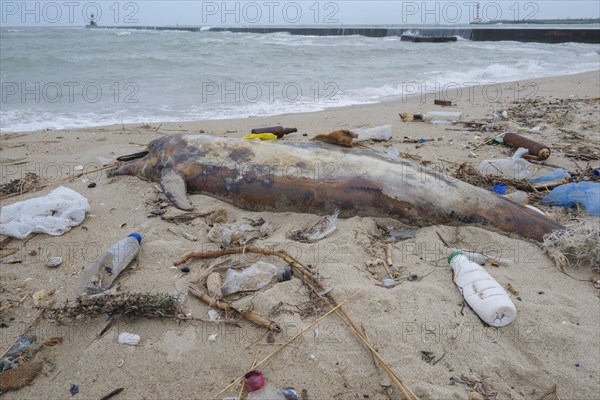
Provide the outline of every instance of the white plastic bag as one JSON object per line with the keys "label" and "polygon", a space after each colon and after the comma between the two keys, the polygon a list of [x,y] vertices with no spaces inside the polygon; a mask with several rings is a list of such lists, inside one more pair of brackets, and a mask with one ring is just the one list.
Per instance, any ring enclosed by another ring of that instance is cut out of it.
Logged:
{"label": "white plastic bag", "polygon": [[486,160],[482,161],[476,169],[484,176],[497,176],[512,179],[521,180],[530,178],[532,174],[530,170],[532,164],[522,158],[522,157],[530,151],[525,148],[519,148],[510,159]]}
{"label": "white plastic bag", "polygon": [[262,261],[258,261],[242,271],[239,272],[231,268],[228,269],[222,291],[225,296],[238,292],[259,290],[271,282],[277,273],[277,267],[271,264]]}
{"label": "white plastic bag", "polygon": [[22,201],[3,207],[0,211],[0,234],[22,239],[33,233],[45,233],[51,235],[61,235],[67,231],[73,226],[77,226],[84,220],[86,212],[90,210],[89,204],[86,198],[71,189],[61,186],[45,196]]}

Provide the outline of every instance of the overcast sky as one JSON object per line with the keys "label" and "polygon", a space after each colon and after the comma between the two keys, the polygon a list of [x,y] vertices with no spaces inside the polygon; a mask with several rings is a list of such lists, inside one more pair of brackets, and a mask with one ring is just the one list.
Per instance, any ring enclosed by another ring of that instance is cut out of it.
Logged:
{"label": "overcast sky", "polygon": [[294,1],[263,0],[257,1],[166,1],[151,0],[133,1],[75,1],[69,0],[47,1],[14,1],[0,0],[2,26],[80,26],[86,25],[90,15],[94,14],[99,25],[175,25],[230,26],[308,25],[313,24],[334,26],[362,24],[374,25],[379,24],[399,25],[406,24],[438,24],[467,23],[476,17],[476,4],[480,4],[479,15],[482,20],[504,19],[509,20],[567,18],[600,18],[600,1],[595,0],[585,1],[556,0],[550,1],[429,1],[355,1],[351,0],[333,1],[298,0]]}

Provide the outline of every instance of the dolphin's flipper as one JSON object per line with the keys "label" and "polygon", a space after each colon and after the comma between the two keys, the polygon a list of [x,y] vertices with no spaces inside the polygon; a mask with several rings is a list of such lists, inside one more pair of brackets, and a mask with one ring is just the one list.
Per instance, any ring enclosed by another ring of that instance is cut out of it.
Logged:
{"label": "dolphin's flipper", "polygon": [[160,184],[164,193],[168,199],[170,201],[178,208],[187,211],[193,210],[193,206],[187,196],[186,183],[184,177],[177,172],[171,169],[166,169],[162,171]]}

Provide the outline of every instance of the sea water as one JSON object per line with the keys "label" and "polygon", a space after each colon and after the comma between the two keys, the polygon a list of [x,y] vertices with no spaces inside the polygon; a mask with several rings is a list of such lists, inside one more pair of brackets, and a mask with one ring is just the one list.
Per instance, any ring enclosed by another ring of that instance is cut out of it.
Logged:
{"label": "sea water", "polygon": [[[321,110],[326,108],[377,102],[432,91],[477,85],[488,85],[487,95],[492,102],[498,95],[495,85],[500,82],[569,74],[598,69],[599,59],[597,45],[576,43],[552,44],[510,42],[474,42],[460,38],[456,43],[419,43],[403,42],[396,36],[377,38],[358,36],[301,36],[284,33],[263,34],[220,32],[198,32],[37,27],[33,28],[0,28],[1,132],[95,126],[111,124],[234,118]],[[536,88],[532,86],[514,92],[514,96],[534,95]],[[467,100],[470,91],[462,89],[459,100]]]}

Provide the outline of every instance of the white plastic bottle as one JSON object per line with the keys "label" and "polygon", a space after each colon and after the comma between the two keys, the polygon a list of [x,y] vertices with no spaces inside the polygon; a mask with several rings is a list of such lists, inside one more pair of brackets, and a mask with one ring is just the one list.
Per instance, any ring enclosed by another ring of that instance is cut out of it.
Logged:
{"label": "white plastic bottle", "polygon": [[439,111],[432,111],[425,113],[422,117],[424,122],[429,122],[433,124],[449,124],[453,122],[457,122],[462,121],[463,115],[461,112]]}
{"label": "white plastic bottle", "polygon": [[510,324],[516,317],[516,309],[510,297],[503,287],[480,265],[469,260],[465,255],[460,252],[454,252],[448,257],[448,261],[454,272],[454,281],[462,293],[465,300],[484,322],[495,327],[501,327]]}
{"label": "white plastic bottle", "polygon": [[98,261],[87,271],[83,275],[77,290],[77,295],[84,291],[90,294],[98,293],[108,289],[116,278],[133,260],[137,255],[139,251],[142,238],[139,233],[134,232],[110,246],[109,248],[104,251]]}

